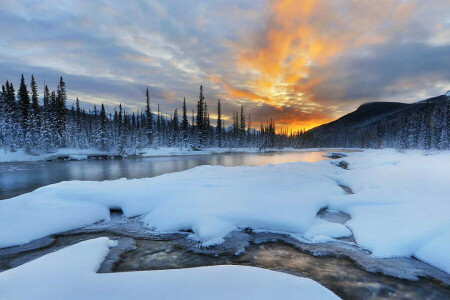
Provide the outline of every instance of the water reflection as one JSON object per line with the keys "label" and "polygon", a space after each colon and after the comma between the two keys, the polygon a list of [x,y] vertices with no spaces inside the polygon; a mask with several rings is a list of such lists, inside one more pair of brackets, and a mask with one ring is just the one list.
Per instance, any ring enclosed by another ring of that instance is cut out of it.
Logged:
{"label": "water reflection", "polygon": [[115,264],[114,271],[118,272],[186,268],[216,265],[248,265],[286,272],[299,276],[314,279],[331,290],[344,299],[447,299],[450,295],[450,289],[431,280],[423,279],[416,281],[409,281],[367,272],[359,268],[350,260],[331,257],[319,257],[304,253],[290,246],[280,243],[270,243],[251,246],[245,254],[237,256],[233,255],[210,256],[195,254],[177,247],[173,241],[162,241],[136,240],[137,249],[122,254],[120,261]]}
{"label": "water reflection", "polygon": [[243,166],[255,166],[303,161],[304,162],[313,162],[326,159],[322,156],[328,152],[322,151],[314,152],[296,152],[249,154],[225,154],[190,156],[161,157],[105,160],[32,162],[10,163],[0,163],[0,200],[16,196],[46,185],[63,181],[74,180],[92,180],[97,181],[124,178],[132,179],[137,178],[152,177],[168,173],[181,171],[202,165]]}

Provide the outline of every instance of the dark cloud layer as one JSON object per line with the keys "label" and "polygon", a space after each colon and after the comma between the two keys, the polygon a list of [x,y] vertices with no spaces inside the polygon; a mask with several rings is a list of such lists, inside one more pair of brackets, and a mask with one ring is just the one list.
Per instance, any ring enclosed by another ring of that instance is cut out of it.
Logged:
{"label": "dark cloud layer", "polygon": [[12,80],[17,84],[21,72],[29,79],[33,73],[42,87],[44,80],[55,89],[59,76],[63,76],[67,84],[71,102],[77,97],[88,106],[104,102],[110,110],[121,103],[129,110],[143,109],[145,88],[149,86],[154,110],[158,102],[167,113],[180,106],[184,96],[192,107],[197,101],[199,84],[204,85],[211,113],[215,110],[217,98],[221,98],[227,117],[241,105],[245,105],[255,125],[272,117],[281,125],[299,128],[308,128],[340,116],[366,101],[411,101],[445,92],[450,82],[450,6],[447,1],[406,1],[382,0],[376,4],[370,1],[237,1],[100,1],[24,1],[0,0],[0,26],[2,34],[0,41],[0,81]]}

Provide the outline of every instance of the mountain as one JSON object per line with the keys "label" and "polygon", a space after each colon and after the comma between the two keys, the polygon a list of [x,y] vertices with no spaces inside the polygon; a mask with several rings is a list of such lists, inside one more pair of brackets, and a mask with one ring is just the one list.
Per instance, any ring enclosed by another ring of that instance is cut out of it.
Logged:
{"label": "mountain", "polygon": [[437,149],[448,148],[448,132],[450,112],[449,113],[450,92],[446,94],[409,104],[396,102],[372,102],[363,104],[356,110],[332,122],[313,128],[305,133],[302,142],[302,147],[356,147],[373,148],[388,147]]}

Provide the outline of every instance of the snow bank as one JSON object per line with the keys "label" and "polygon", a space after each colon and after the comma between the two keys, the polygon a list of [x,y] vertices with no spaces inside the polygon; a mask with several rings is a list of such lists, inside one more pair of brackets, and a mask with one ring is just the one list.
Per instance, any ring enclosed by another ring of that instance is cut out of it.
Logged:
{"label": "snow bank", "polygon": [[7,162],[13,162],[34,161],[47,160],[54,157],[63,156],[72,156],[73,160],[77,160],[86,159],[88,155],[103,155],[108,153],[94,149],[75,149],[66,148],[62,149],[58,149],[55,153],[42,153],[30,154],[26,153],[23,149],[20,149],[15,152],[6,152],[2,149],[0,149],[0,163]]}
{"label": "snow bank", "polygon": [[[361,153],[348,153],[349,170],[344,170],[333,165],[327,160],[314,163],[294,163],[256,167],[240,167],[202,166],[181,172],[145,179],[92,182],[71,181],[47,186],[30,193],[0,202],[0,247],[22,244],[49,234],[80,227],[109,217],[108,208],[121,207],[127,217],[145,214],[143,221],[148,227],[160,232],[167,232],[192,229],[193,233],[190,237],[208,245],[221,243],[226,235],[236,229],[249,228],[289,233],[316,242],[330,241],[334,238],[351,236],[350,228],[358,245],[372,252],[374,257],[415,257],[450,273],[450,197],[450,151],[425,155],[420,151],[397,152],[393,150],[369,150]],[[329,223],[316,217],[317,212],[326,205],[331,209],[347,212],[353,218],[345,225]],[[355,194],[346,196],[338,184],[349,186]]]}
{"label": "snow bank", "polygon": [[279,152],[302,152],[317,151],[317,149],[302,149],[288,148],[290,147],[280,149],[278,148],[268,148],[264,149],[254,148],[205,148],[197,150],[194,150],[190,148],[164,147],[156,149],[151,148],[147,148],[140,151],[140,155],[145,157],[162,156],[172,156],[201,155],[221,154],[230,153],[256,153]]}
{"label": "snow bank", "polygon": [[[190,148],[167,147],[155,148],[147,148],[137,151],[135,150],[131,151],[125,155],[137,155],[145,157],[174,156],[204,155],[233,153],[256,153],[279,152],[303,152],[318,151],[318,149],[303,149],[285,148],[281,149],[275,148],[268,148],[261,150],[258,148],[206,148],[196,151]],[[33,155],[27,153],[22,149],[17,150],[16,152],[6,152],[2,149],[0,149],[0,163],[5,162],[12,162],[33,161],[46,160],[60,156],[67,156],[71,159],[76,160],[87,159],[88,156],[101,155],[106,155],[110,156],[114,155],[118,155],[117,151],[106,152],[95,149],[75,149],[66,148],[60,149],[53,153],[37,153]]]}
{"label": "snow bank", "polygon": [[87,160],[88,158],[88,156],[87,155],[71,154],[73,155],[69,155],[69,160]]}
{"label": "snow bank", "polygon": [[317,211],[326,206],[328,197],[344,194],[335,181],[326,174],[328,169],[335,168],[325,161],[320,164],[300,163],[273,165],[258,167],[240,167],[202,166],[185,171],[152,178],[128,180],[124,179],[99,182],[77,181],[63,182],[47,186],[17,197],[0,201],[0,247],[22,244],[49,234],[77,228],[109,217],[108,208],[120,207],[127,218],[148,213],[144,219],[147,226],[161,232],[192,229],[195,234],[194,238],[208,245],[222,242],[224,237],[233,230],[249,227],[296,233],[306,232],[315,221]]}
{"label": "snow bank", "polygon": [[374,257],[405,257],[414,256],[443,270],[450,273],[450,219],[450,153],[446,152],[424,155],[422,151],[408,151],[403,153],[392,150],[370,150],[363,153],[353,153],[345,159],[350,165],[350,170],[341,172],[336,179],[342,184],[349,186],[355,194],[339,197],[330,203],[331,208],[347,212],[353,218],[346,224],[352,229],[355,239],[359,246],[371,251]]}
{"label": "snow bank", "polygon": [[339,299],[336,295],[313,280],[258,268],[241,266],[220,266],[172,270],[97,274],[96,272],[113,244],[108,238],[98,238],[76,244],[45,256],[13,269],[0,273],[0,298],[11,299],[189,299]]}

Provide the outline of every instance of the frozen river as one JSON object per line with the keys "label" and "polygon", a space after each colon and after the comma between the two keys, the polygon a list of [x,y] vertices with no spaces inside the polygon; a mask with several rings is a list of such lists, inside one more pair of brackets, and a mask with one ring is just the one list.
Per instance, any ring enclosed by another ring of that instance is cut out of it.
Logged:
{"label": "frozen river", "polygon": [[326,159],[323,155],[329,153],[325,151],[318,151],[314,152],[283,152],[252,154],[239,153],[233,154],[196,155],[182,156],[117,159],[73,161],[47,161],[0,163],[0,199],[5,199],[29,192],[43,186],[63,181],[78,180],[90,180],[99,181],[123,178],[134,179],[158,176],[163,174],[182,171],[201,165],[220,165],[229,167],[236,166],[254,166],[292,162],[313,162]]}
{"label": "frozen river", "polygon": [[[54,235],[37,241],[37,246],[13,247],[0,250],[0,272],[25,263],[36,258],[80,241],[105,236],[118,240],[123,249],[117,253],[117,257],[107,257],[106,262],[110,261],[110,265],[104,272],[117,272],[182,268],[228,264],[256,266],[314,279],[328,288],[344,299],[445,299],[450,297],[450,287],[442,282],[448,282],[446,275],[442,281],[424,278],[414,281],[397,278],[399,273],[402,277],[408,275],[408,268],[413,275],[416,269],[429,269],[432,274],[435,269],[412,258],[397,258],[378,260],[369,256],[367,252],[359,249],[355,245],[342,247],[335,243],[305,244],[281,235],[257,233],[251,231],[235,232],[223,244],[204,251],[187,243],[186,232],[172,235],[141,235],[139,230],[142,225],[139,218],[135,218],[130,221],[112,210],[113,222],[97,225],[89,229],[81,229]],[[0,199],[5,199],[29,192],[43,186],[63,181],[76,180],[102,181],[123,178],[130,179],[152,177],[168,173],[177,172],[203,165],[242,166],[255,166],[293,162],[315,162],[321,160],[329,160],[325,156],[329,151],[315,151],[313,152],[284,152],[253,154],[222,154],[77,161],[48,161],[5,163],[0,164]],[[128,224],[128,230],[124,224]]]}

